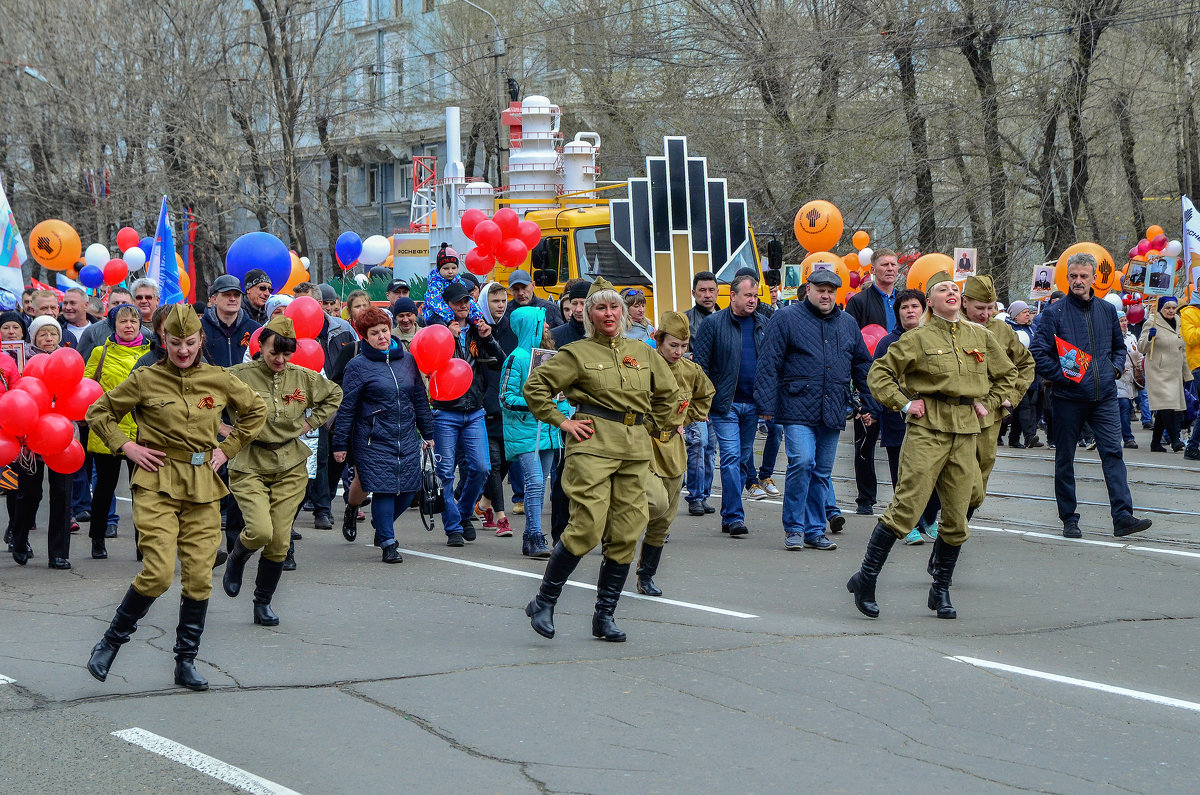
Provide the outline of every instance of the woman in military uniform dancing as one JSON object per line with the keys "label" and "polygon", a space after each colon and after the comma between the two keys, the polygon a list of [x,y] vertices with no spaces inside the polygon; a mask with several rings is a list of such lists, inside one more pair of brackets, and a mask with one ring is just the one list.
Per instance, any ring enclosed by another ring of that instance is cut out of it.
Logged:
{"label": "woman in military uniform dancing", "polygon": [[[638,538],[648,522],[647,489],[652,442],[644,426],[649,420],[656,428],[667,428],[682,410],[678,386],[666,361],[642,343],[623,337],[628,323],[623,299],[606,280],[598,277],[589,290],[584,311],[585,339],[566,347],[533,370],[523,389],[529,409],[537,419],[561,429],[566,437],[563,489],[570,502],[570,521],[549,560],[539,592],[525,608],[534,630],[548,639],[554,637],[553,611],[566,581],[583,556],[599,544],[604,545],[591,632],[595,637],[619,643],[627,638],[614,622],[614,611],[635,554]],[[570,420],[557,407],[553,397],[561,391],[577,411]]]}
{"label": "woman in military uniform dancing", "polygon": [[[93,650],[86,667],[95,678],[104,682],[120,646],[127,642],[155,600],[171,586],[178,554],[182,595],[175,643],[175,684],[194,690],[206,690],[209,684],[197,673],[194,663],[205,624],[214,562],[221,539],[219,500],[228,493],[215,471],[237,454],[262,430],[266,413],[263,402],[254,391],[222,368],[202,363],[204,336],[195,310],[185,304],[173,308],[164,323],[166,357],[156,365],[136,369],[124,382],[101,397],[88,411],[87,422],[108,449],[125,456],[137,466],[131,481],[134,518],[144,565],[126,593],[108,629]],[[217,442],[222,413],[228,407],[239,420],[223,442]],[[138,421],[138,441],[128,438],[118,421],[133,410]]]}
{"label": "woman in military uniform dancing", "polygon": [[[900,337],[872,366],[867,380],[872,395],[883,407],[906,414],[907,429],[900,455],[900,478],[892,501],[873,530],[861,567],[846,584],[860,612],[873,619],[880,614],[875,595],[877,578],[895,541],[914,528],[935,486],[942,502],[942,518],[933,554],[933,580],[927,603],[939,618],[954,619],[957,613],[950,600],[949,587],[961,546],[968,538],[966,512],[979,471],[975,446],[982,418],[997,410],[1016,382],[1017,370],[993,335],[981,326],[960,319],[961,290],[945,272],[932,276],[927,286],[928,304],[921,325]],[[901,382],[911,394],[901,390]]]}
{"label": "woman in military uniform dancing", "polygon": [[262,549],[255,583],[253,617],[255,625],[276,626],[280,620],[271,608],[271,600],[280,580],[291,537],[292,525],[308,484],[307,460],[312,451],[300,437],[331,419],[341,402],[342,388],[317,372],[288,363],[298,346],[293,320],[281,315],[271,319],[261,333],[259,358],[230,368],[229,372],[256,392],[267,406],[268,419],[262,433],[229,462],[230,488],[244,516],[245,526],[229,555],[223,577],[223,590],[233,598],[240,593],[245,565],[254,552]]}

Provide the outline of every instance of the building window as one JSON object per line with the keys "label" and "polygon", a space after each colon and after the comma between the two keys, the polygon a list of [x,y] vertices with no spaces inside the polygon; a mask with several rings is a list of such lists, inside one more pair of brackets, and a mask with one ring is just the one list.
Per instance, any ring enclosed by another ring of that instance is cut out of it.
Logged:
{"label": "building window", "polygon": [[378,192],[378,171],[376,167],[370,167],[367,171],[366,204],[374,204],[379,201]]}

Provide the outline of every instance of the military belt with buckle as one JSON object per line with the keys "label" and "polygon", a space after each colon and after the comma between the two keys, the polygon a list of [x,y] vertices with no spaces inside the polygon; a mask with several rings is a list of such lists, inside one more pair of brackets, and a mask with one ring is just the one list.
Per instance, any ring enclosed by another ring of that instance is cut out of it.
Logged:
{"label": "military belt with buckle", "polygon": [[204,451],[200,452],[177,450],[163,450],[162,452],[166,458],[196,466],[200,466],[208,462],[211,458],[211,451]]}
{"label": "military belt with buckle", "polygon": [[615,411],[591,404],[580,403],[577,412],[594,416],[631,427],[644,424],[646,418],[645,414],[630,412],[621,412]]}

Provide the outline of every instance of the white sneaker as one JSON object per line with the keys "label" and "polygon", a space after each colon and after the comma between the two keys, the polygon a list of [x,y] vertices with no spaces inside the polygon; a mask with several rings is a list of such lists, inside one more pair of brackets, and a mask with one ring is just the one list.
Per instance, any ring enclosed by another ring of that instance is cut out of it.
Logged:
{"label": "white sneaker", "polygon": [[756,485],[746,486],[746,499],[759,500],[766,498],[769,494],[760,487],[762,486]]}
{"label": "white sneaker", "polygon": [[768,496],[773,497],[781,497],[781,492],[777,487],[771,478],[765,478],[760,481],[760,487],[765,490]]}

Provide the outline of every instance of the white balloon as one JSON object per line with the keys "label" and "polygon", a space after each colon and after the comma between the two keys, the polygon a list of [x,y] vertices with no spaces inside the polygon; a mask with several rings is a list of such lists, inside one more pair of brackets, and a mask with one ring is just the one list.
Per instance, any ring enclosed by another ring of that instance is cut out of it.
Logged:
{"label": "white balloon", "polygon": [[870,247],[865,247],[858,252],[860,265],[870,265],[872,256],[874,252]]}
{"label": "white balloon", "polygon": [[368,267],[378,265],[386,259],[391,249],[391,245],[387,238],[380,235],[373,235],[364,240],[359,262]]}
{"label": "white balloon", "polygon": [[310,257],[300,257],[300,261],[303,266],[307,271],[310,265]]}
{"label": "white balloon", "polygon": [[1170,257],[1178,257],[1182,252],[1182,243],[1176,239],[1168,242],[1163,251],[1163,255]]}
{"label": "white balloon", "polygon": [[146,256],[143,250],[137,246],[133,246],[124,253],[123,259],[131,272],[136,271],[144,266],[146,261]]}
{"label": "white balloon", "polygon": [[110,253],[105,245],[98,243],[94,243],[88,246],[84,254],[85,263],[103,269],[104,265],[111,259]]}

